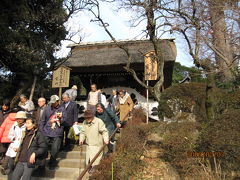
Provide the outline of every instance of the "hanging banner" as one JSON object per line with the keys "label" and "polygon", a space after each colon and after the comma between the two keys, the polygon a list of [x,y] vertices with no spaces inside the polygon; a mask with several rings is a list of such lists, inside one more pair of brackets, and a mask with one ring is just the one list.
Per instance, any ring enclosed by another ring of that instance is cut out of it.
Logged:
{"label": "hanging banner", "polygon": [[144,66],[145,66],[144,70],[145,76],[145,80],[157,80],[158,76],[158,65],[157,61],[154,50],[149,52],[144,55]]}
{"label": "hanging banner", "polygon": [[69,87],[70,71],[71,69],[67,67],[63,66],[60,66],[57,70],[53,71],[52,87],[53,88],[68,87]]}

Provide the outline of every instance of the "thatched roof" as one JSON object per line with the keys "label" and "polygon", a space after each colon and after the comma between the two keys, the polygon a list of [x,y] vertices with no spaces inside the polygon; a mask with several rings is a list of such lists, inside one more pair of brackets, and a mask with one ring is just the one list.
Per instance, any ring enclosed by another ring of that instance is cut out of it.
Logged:
{"label": "thatched roof", "polygon": [[[71,54],[70,58],[66,61],[65,65],[73,69],[87,67],[89,68],[95,66],[111,66],[122,65],[127,63],[127,57],[124,51],[115,45],[115,43],[111,41],[106,42],[102,41],[104,42],[84,43],[71,45],[67,46],[71,48]],[[131,40],[129,41],[118,41],[122,44],[129,48],[131,54],[133,58],[133,63],[138,64],[143,62],[144,58],[144,54],[154,49],[152,45],[149,40]],[[161,40],[158,40],[163,50],[163,55],[166,62],[171,61],[175,61],[176,57],[176,47],[173,39],[165,39]]]}

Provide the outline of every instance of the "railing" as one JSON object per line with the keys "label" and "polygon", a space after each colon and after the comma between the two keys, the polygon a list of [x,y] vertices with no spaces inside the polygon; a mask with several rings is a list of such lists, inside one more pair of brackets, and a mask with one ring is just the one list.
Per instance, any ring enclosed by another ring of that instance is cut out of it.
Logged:
{"label": "railing", "polygon": [[[104,144],[98,152],[90,162],[81,173],[78,179],[78,180],[82,180],[82,179],[90,168],[91,168],[92,165],[104,149],[107,145],[108,144]],[[114,130],[113,134],[109,137],[109,142],[111,138],[112,140],[112,138],[116,133],[119,128],[118,127]]]}

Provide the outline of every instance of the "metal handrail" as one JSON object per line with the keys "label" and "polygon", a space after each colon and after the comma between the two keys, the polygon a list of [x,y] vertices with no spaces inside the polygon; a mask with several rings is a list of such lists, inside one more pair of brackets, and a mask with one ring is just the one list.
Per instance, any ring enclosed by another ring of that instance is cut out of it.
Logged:
{"label": "metal handrail", "polygon": [[[98,152],[86,167],[81,173],[79,176],[78,180],[82,180],[82,179],[87,172],[91,167],[92,165],[104,149],[108,144],[104,144]],[[110,140],[115,134],[119,128],[117,127],[114,131],[112,135],[109,137],[109,142]]]}

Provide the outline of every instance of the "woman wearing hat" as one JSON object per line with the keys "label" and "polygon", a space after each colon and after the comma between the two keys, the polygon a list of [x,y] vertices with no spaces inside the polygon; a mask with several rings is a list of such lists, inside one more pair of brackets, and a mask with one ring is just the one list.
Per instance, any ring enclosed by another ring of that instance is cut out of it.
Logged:
{"label": "woman wearing hat", "polygon": [[2,164],[1,174],[11,174],[13,170],[14,166],[14,160],[16,156],[17,152],[21,142],[23,134],[24,134],[26,128],[25,125],[25,118],[16,118],[16,121],[11,128],[9,132],[8,137],[11,142],[5,155],[6,155]]}
{"label": "woman wearing hat", "polygon": [[[17,119],[25,121],[27,117],[26,116],[26,112],[22,111],[18,111],[18,109],[16,108],[14,108],[7,117],[4,121],[0,128],[0,141],[2,144],[2,146],[1,153],[5,155],[6,152],[8,148],[11,141],[8,136],[11,128],[13,126]],[[5,162],[4,159],[3,162]]]}
{"label": "woman wearing hat", "polygon": [[10,142],[11,144],[11,142],[8,137],[9,132],[14,123],[15,123],[16,119],[24,119],[24,121],[27,117],[26,116],[26,112],[23,111],[15,112],[19,110],[15,109],[8,115],[8,116],[0,127],[0,142],[4,144],[7,148]]}

